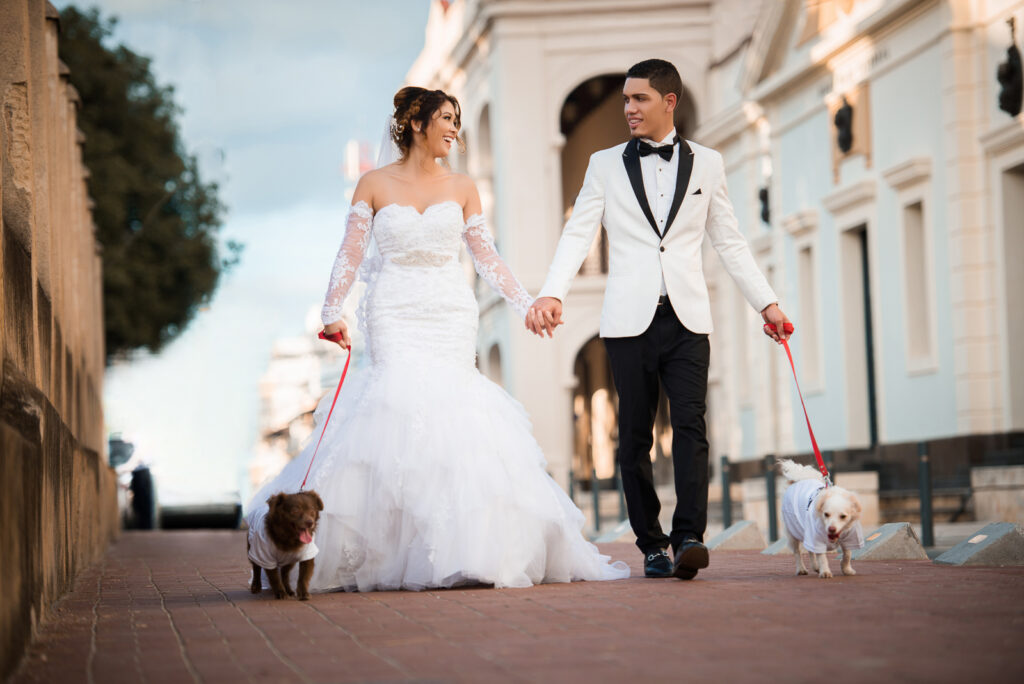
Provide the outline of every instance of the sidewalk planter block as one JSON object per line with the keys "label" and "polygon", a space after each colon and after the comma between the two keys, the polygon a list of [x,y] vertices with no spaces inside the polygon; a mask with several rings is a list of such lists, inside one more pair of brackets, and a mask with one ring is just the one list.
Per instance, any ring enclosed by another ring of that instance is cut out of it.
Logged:
{"label": "sidewalk planter block", "polygon": [[787,538],[784,536],[777,540],[760,552],[765,555],[783,555],[787,554],[792,555],[792,551],[789,547]]}
{"label": "sidewalk planter block", "polygon": [[765,548],[765,540],[755,521],[745,520],[734,524],[717,535],[707,542],[707,548],[722,551],[729,550],[761,550]]}
{"label": "sidewalk planter block", "polygon": [[873,532],[865,537],[865,546],[860,549],[853,550],[852,555],[853,560],[928,560],[928,556],[910,524],[906,522],[884,524]]}
{"label": "sidewalk planter block", "polygon": [[1024,529],[1013,523],[1001,522],[986,525],[975,535],[934,559],[934,563],[944,565],[957,565],[1024,566]]}

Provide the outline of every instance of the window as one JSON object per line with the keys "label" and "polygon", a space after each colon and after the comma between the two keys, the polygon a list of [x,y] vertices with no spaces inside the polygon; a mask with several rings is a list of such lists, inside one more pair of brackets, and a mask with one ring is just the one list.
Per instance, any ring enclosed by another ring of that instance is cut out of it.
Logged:
{"label": "window", "polygon": [[808,391],[820,391],[822,382],[821,361],[821,346],[814,247],[812,243],[806,243],[798,249],[798,265],[799,301],[802,337],[802,344],[800,356],[800,373]]}
{"label": "window", "polygon": [[930,281],[928,269],[929,252],[922,201],[916,201],[903,207],[903,245],[904,313],[908,367],[912,370],[931,365],[933,350]]}

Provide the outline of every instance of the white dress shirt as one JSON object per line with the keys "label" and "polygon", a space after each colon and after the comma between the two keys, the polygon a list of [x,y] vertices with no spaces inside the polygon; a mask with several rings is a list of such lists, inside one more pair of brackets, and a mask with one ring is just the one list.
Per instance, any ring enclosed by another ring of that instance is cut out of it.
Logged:
{"label": "white dress shirt", "polygon": [[[660,233],[664,234],[668,217],[674,196],[679,161],[678,156],[679,143],[672,143],[677,131],[673,130],[659,142],[644,138],[642,140],[655,147],[662,145],[673,145],[673,156],[667,161],[657,154],[650,154],[640,158],[640,163],[644,186],[648,202]],[[661,278],[661,295],[668,294],[663,272]]]}

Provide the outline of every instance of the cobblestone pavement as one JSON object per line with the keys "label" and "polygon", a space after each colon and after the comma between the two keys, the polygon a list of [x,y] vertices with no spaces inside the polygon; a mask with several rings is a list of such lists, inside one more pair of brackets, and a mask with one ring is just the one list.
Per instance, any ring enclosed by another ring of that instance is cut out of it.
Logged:
{"label": "cobblestone pavement", "polygon": [[[243,532],[183,532],[125,533],[100,564],[81,574],[73,591],[58,604],[12,679],[16,682],[401,682],[661,682],[854,681],[949,682],[1024,681],[1024,568],[949,568],[923,561],[854,563],[859,575],[828,580],[792,575],[792,557],[768,557],[752,552],[713,552],[711,566],[694,581],[634,579],[503,590],[481,587],[419,592],[341,593],[314,596],[310,602],[276,601],[267,593],[250,595]],[[639,552],[629,544],[608,544],[601,548],[641,573]]]}

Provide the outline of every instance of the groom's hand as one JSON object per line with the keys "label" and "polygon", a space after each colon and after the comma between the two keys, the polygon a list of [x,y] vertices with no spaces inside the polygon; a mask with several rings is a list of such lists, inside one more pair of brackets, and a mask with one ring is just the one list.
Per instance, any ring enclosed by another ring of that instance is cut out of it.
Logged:
{"label": "groom's hand", "polygon": [[765,333],[779,344],[790,337],[793,332],[787,332],[785,328],[786,324],[790,325],[792,331],[792,324],[776,303],[772,303],[761,312],[763,319],[770,327],[765,327]]}
{"label": "groom's hand", "polygon": [[556,327],[564,323],[562,319],[562,302],[554,297],[542,297],[537,299],[527,313],[525,320],[526,328],[535,334],[543,337],[546,332],[548,338],[553,337],[553,333]]}

